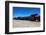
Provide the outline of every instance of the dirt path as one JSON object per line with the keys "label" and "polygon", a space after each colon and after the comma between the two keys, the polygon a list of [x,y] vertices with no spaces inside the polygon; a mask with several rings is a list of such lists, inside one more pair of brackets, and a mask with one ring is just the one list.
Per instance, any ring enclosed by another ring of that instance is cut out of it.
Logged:
{"label": "dirt path", "polygon": [[21,20],[13,20],[13,27],[39,27],[40,26],[40,22],[35,22],[31,21]]}

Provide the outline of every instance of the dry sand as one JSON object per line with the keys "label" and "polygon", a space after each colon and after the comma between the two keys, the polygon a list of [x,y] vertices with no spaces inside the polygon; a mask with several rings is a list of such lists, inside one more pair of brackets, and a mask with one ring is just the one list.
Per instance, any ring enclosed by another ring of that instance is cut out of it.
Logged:
{"label": "dry sand", "polygon": [[25,20],[13,20],[13,28],[24,27],[39,27],[40,26],[40,22],[29,21]]}

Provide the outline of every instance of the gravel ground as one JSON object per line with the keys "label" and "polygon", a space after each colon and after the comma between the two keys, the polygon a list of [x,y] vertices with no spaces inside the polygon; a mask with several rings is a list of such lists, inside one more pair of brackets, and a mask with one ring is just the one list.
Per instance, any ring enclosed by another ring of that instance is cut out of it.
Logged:
{"label": "gravel ground", "polygon": [[25,20],[13,20],[13,28],[24,27],[39,27],[40,26],[40,22],[29,21]]}

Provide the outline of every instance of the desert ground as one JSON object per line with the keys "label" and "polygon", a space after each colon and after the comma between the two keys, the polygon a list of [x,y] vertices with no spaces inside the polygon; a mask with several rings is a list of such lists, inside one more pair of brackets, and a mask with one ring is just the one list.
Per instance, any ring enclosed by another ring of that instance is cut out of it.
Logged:
{"label": "desert ground", "polygon": [[13,20],[13,28],[24,27],[39,27],[40,26],[40,22],[31,21],[25,20]]}

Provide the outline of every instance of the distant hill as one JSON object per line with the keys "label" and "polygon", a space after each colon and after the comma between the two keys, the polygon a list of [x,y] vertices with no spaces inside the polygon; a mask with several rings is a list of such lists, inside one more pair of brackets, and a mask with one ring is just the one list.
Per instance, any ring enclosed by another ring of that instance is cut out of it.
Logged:
{"label": "distant hill", "polygon": [[15,17],[12,19],[17,20],[25,20],[36,21],[40,21],[40,15],[36,14],[32,14],[32,15],[24,17],[17,17],[17,18]]}

